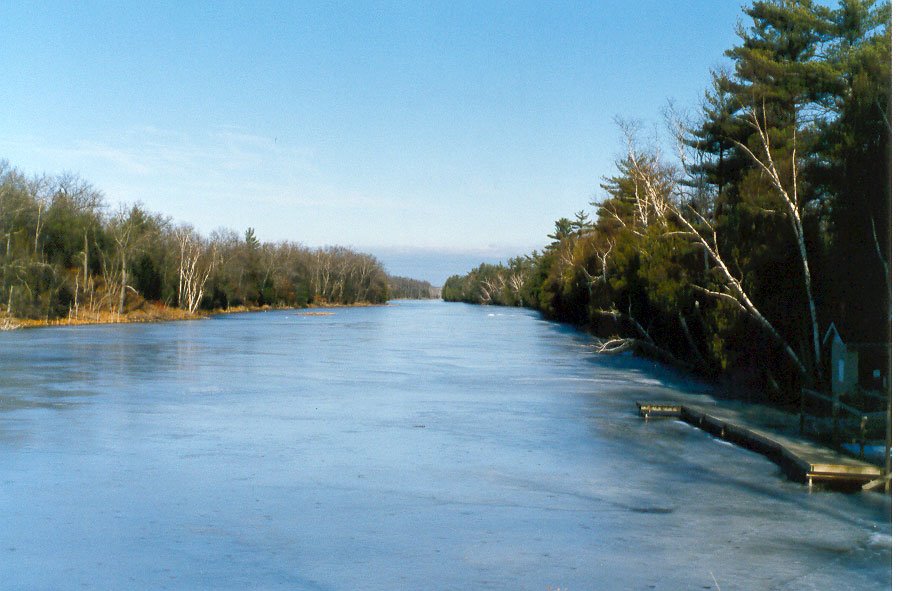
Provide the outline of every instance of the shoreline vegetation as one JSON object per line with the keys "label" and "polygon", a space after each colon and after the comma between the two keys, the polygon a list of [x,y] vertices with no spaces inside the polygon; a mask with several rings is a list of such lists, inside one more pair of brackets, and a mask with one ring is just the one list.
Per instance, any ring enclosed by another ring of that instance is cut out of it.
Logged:
{"label": "shoreline vegetation", "polygon": [[165,215],[151,212],[139,203],[109,208],[102,192],[74,174],[28,176],[0,159],[0,328],[93,323],[142,322],[192,318],[219,311],[386,303],[388,299],[433,297],[434,287],[425,281],[389,275],[380,261],[372,255],[341,246],[310,248],[295,241],[262,242],[251,226],[241,233],[222,227],[205,236],[188,224],[177,224]]}
{"label": "shoreline vegetation", "polygon": [[312,303],[304,307],[288,306],[247,306],[243,305],[225,309],[201,310],[190,312],[156,302],[145,302],[143,306],[120,315],[108,312],[100,312],[77,317],[69,316],[51,319],[28,319],[9,317],[0,319],[0,331],[45,327],[117,324],[151,323],[198,320],[206,319],[214,316],[253,312],[264,312],[284,310],[297,310],[300,316],[319,316],[330,315],[335,312],[320,310],[361,307],[373,307],[389,305],[388,303],[378,303],[358,302],[350,304],[333,304],[324,302]]}
{"label": "shoreline vegetation", "polygon": [[[830,8],[812,0],[793,2],[757,0],[744,9],[747,25],[736,28],[741,41],[725,53],[731,64],[712,71],[711,84],[694,115],[670,106],[665,113],[675,154],[669,156],[664,142],[638,122],[618,120],[624,150],[613,172],[604,177],[593,211],[557,220],[547,247],[498,265],[485,264],[445,281],[441,296],[448,301],[533,308],[548,318],[583,328],[601,339],[600,353],[631,351],[690,371],[764,403],[795,411],[804,404],[803,389],[828,391],[835,371],[826,335],[834,328],[843,339],[879,356],[859,377],[859,388],[890,391],[890,362],[878,353],[891,347],[891,3],[848,0]],[[830,412],[826,404],[812,401],[812,411]]]}

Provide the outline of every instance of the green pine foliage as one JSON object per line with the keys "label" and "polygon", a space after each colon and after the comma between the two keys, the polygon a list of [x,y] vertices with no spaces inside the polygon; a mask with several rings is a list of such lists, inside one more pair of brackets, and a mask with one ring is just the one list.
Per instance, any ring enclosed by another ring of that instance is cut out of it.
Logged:
{"label": "green pine foliage", "polygon": [[444,300],[532,307],[550,318],[576,324],[603,338],[604,351],[634,350],[764,393],[770,401],[790,405],[800,387],[820,385],[823,378],[822,333],[831,321],[862,340],[884,342],[890,338],[891,196],[891,4],[872,0],[844,0],[834,9],[809,0],[757,0],[745,9],[749,26],[738,29],[741,43],[725,53],[732,61],[732,71],[715,70],[697,120],[676,131],[686,159],[680,166],[666,163],[657,146],[641,144],[630,127],[621,125],[631,150],[601,186],[604,192],[594,218],[559,219],[544,251],[504,265],[482,265],[464,276],[450,277],[443,289]]}

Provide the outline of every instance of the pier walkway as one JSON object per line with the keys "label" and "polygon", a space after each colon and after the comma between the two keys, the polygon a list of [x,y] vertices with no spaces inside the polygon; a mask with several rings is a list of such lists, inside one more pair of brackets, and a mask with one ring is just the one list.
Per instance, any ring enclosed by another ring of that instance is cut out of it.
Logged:
{"label": "pier walkway", "polygon": [[790,434],[771,430],[760,425],[750,417],[733,409],[720,406],[708,407],[700,405],[689,405],[646,402],[637,402],[638,411],[645,419],[667,417],[676,418],[696,426],[718,437],[766,455],[781,466],[789,477],[812,486],[816,483],[826,482],[838,487],[859,488],[883,479],[883,471],[879,466],[839,453],[834,450]]}

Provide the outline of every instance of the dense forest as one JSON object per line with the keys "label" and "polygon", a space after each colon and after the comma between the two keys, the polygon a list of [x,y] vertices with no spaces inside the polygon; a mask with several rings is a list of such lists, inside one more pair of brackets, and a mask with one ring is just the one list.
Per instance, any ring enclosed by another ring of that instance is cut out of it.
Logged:
{"label": "dense forest", "polygon": [[661,140],[646,134],[638,122],[618,121],[625,148],[615,170],[601,184],[604,198],[594,203],[595,217],[583,211],[557,221],[545,250],[498,265],[482,265],[464,276],[451,277],[442,289],[444,300],[531,307],[551,318],[583,326],[602,338],[602,351],[635,350],[716,378],[724,377],[766,392],[770,400],[790,404],[801,386],[821,385],[825,380],[824,333],[830,322],[864,342],[889,342],[891,330],[891,126],[891,6],[871,0],[843,0],[834,9],[809,0],[759,0],[744,10],[748,18],[737,30],[741,43],[726,52],[731,66],[714,71],[699,112],[691,116],[667,107],[665,117],[675,149],[664,149]]}
{"label": "dense forest", "polygon": [[434,288],[429,282],[410,278],[390,275],[388,283],[389,285],[389,291],[391,299],[430,299],[434,298]]}
{"label": "dense forest", "polygon": [[61,318],[86,321],[115,320],[150,307],[156,311],[174,308],[189,316],[203,310],[330,304],[382,303],[393,297],[429,297],[429,283],[388,276],[379,260],[370,255],[342,247],[310,248],[291,242],[267,243],[260,241],[250,227],[242,235],[232,230],[218,230],[206,238],[189,225],[177,225],[164,215],[149,212],[140,204],[109,209],[101,192],[72,174],[28,176],[0,160],[0,297],[0,308],[8,326],[10,318],[52,320]]}

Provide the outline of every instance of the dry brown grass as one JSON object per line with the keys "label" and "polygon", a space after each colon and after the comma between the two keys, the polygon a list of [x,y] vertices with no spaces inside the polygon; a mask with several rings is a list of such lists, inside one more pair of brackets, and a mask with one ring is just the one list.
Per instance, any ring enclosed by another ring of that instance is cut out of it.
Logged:
{"label": "dry brown grass", "polygon": [[[202,311],[191,313],[181,309],[167,306],[158,302],[142,302],[137,307],[122,314],[106,311],[83,311],[78,314],[56,319],[25,319],[13,317],[0,318],[0,330],[9,330],[21,328],[35,328],[51,326],[70,326],[96,324],[140,323],[146,323],[201,319],[213,315],[266,311],[278,309],[294,309],[285,307],[259,306],[233,306],[227,309],[218,309],[210,312]],[[312,307],[321,308],[364,307],[384,304],[352,304],[348,305],[315,303]],[[310,311],[301,314],[313,316],[334,314],[332,312]]]}
{"label": "dry brown grass", "polygon": [[121,315],[110,311],[99,311],[95,312],[83,311],[77,315],[72,315],[56,319],[32,319],[8,318],[1,321],[10,328],[33,328],[49,326],[69,326],[93,324],[142,323],[197,319],[205,316],[201,314],[192,314],[183,310],[166,306],[158,303],[145,303],[138,308],[127,312]]}

